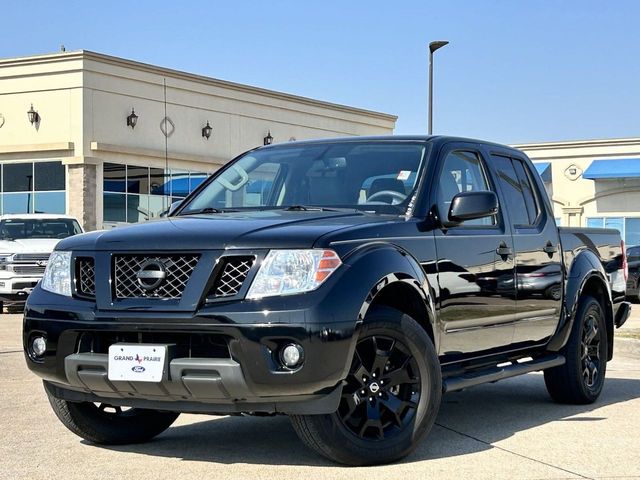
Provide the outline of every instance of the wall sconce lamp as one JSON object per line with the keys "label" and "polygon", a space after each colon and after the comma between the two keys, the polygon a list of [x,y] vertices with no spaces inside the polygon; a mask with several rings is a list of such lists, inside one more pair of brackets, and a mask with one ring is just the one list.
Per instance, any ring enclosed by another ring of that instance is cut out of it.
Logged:
{"label": "wall sconce lamp", "polygon": [[272,144],[274,139],[269,130],[267,136],[266,135],[263,139],[263,145],[270,145]]}
{"label": "wall sconce lamp", "polygon": [[209,140],[213,130],[213,129],[210,125],[208,120],[206,124],[202,129],[202,137],[206,139],[207,140]]}
{"label": "wall sconce lamp", "polygon": [[135,113],[134,109],[132,107],[132,112],[126,118],[127,126],[129,126],[133,129],[134,129],[137,123],[138,117]]}
{"label": "wall sconce lamp", "polygon": [[34,110],[33,105],[32,103],[30,108],[27,112],[28,118],[30,123],[33,125],[40,122],[40,117],[38,113]]}

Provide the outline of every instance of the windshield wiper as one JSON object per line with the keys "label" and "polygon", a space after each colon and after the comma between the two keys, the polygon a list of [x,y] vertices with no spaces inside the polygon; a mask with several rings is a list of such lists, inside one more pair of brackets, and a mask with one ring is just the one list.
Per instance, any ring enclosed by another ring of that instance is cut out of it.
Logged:
{"label": "windshield wiper", "polygon": [[203,214],[212,214],[223,213],[234,212],[238,210],[219,209],[212,207],[206,207],[201,209],[191,211],[181,212],[177,215],[180,216],[192,215]]}
{"label": "windshield wiper", "polygon": [[[341,211],[337,209],[319,206],[308,206],[299,204],[297,205],[293,205],[279,208],[286,211],[325,211],[336,212]],[[278,209],[275,206],[274,209]]]}

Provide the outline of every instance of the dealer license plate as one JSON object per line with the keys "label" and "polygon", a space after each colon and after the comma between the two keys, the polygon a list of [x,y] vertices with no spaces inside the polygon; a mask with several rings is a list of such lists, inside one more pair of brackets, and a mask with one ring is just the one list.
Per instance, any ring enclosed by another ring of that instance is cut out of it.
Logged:
{"label": "dealer license plate", "polygon": [[165,345],[119,344],[114,344],[109,347],[108,370],[108,379],[114,381],[160,382],[162,380],[164,371],[167,347]]}

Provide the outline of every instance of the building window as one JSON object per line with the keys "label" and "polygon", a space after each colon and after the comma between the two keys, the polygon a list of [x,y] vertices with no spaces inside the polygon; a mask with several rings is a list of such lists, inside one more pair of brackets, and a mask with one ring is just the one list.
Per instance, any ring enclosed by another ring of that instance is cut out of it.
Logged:
{"label": "building window", "polygon": [[208,174],[201,172],[192,172],[184,170],[166,170],[143,166],[103,163],[103,221],[109,223],[134,223],[155,218],[167,210],[173,201],[178,201],[185,197],[207,178]]}
{"label": "building window", "polygon": [[0,197],[0,210],[2,214],[21,213],[45,213],[66,214],[65,188],[66,174],[65,166],[60,162],[49,162],[5,163],[1,165],[2,187]]}
{"label": "building window", "polygon": [[587,227],[596,228],[609,228],[618,230],[628,247],[640,245],[640,217],[590,217],[586,219]]}
{"label": "building window", "polygon": [[625,244],[629,246],[636,246],[640,245],[640,218],[626,218],[625,223]]}
{"label": "building window", "polygon": [[588,228],[604,228],[604,218],[602,217],[592,217],[586,219],[586,224]]}

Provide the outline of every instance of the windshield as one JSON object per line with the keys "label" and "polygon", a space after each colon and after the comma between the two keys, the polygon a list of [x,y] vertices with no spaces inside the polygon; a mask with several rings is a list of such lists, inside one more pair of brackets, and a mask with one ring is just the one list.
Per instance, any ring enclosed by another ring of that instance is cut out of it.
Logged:
{"label": "windshield", "polygon": [[49,219],[25,219],[13,218],[0,221],[0,240],[33,239],[62,239],[82,232],[80,227],[77,221],[73,219],[57,219],[53,218]]}
{"label": "windshield", "polygon": [[286,208],[345,208],[362,210],[375,213],[404,214],[415,191],[425,155],[426,144],[406,141],[386,141],[352,142],[287,145],[258,150],[248,153],[226,167],[202,191],[189,201],[179,214],[208,210],[212,212],[228,210]]}

